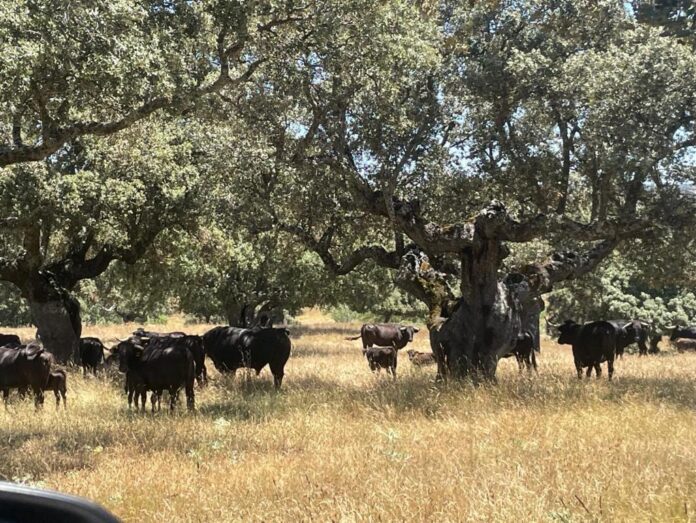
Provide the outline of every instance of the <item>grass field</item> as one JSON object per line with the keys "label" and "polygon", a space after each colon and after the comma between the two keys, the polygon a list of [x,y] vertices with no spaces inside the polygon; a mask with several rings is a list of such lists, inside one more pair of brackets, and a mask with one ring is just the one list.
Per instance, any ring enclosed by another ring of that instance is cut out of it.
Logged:
{"label": "grass field", "polygon": [[[82,378],[76,370],[69,374],[68,412],[56,412],[51,393],[42,412],[35,414],[32,402],[14,399],[8,412],[0,412],[0,473],[4,478],[76,494],[98,501],[126,521],[426,521],[696,521],[696,355],[669,352],[647,358],[628,355],[618,363],[615,381],[576,380],[569,349],[544,341],[538,376],[518,375],[514,360],[500,362],[498,386],[434,385],[432,368],[422,371],[412,368],[405,354],[399,359],[398,381],[370,374],[357,342],[344,341],[344,336],[357,333],[357,325],[336,324],[315,313],[302,318],[302,325],[292,328],[293,348],[281,394],[274,394],[268,369],[248,387],[242,378],[229,379],[212,371],[211,386],[197,393],[197,412],[139,414],[128,411],[120,380]],[[85,335],[123,336],[135,326],[85,328]],[[415,340],[416,349],[429,350],[425,328]],[[209,325],[183,326],[190,332],[204,332]],[[158,330],[181,329],[176,321]]]}

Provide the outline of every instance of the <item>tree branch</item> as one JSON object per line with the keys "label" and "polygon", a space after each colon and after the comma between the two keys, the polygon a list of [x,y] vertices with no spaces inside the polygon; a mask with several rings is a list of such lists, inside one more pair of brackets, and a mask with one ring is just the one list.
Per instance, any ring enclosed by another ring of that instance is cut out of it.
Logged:
{"label": "tree branch", "polygon": [[549,259],[543,262],[526,265],[517,272],[527,279],[533,292],[537,294],[541,294],[549,292],[553,289],[553,285],[561,281],[576,279],[593,271],[606,257],[610,255],[619,243],[617,239],[601,241],[583,255],[573,252],[562,252],[552,254]]}
{"label": "tree branch", "polygon": [[18,144],[16,139],[14,144],[8,147],[0,147],[0,167],[23,162],[39,161],[54,153],[67,142],[79,136],[88,135],[102,136],[109,135],[124,129],[162,109],[174,109],[182,113],[196,100],[204,96],[220,92],[223,88],[238,85],[249,80],[266,59],[261,58],[249,63],[245,71],[235,78],[229,77],[229,61],[240,57],[245,44],[244,39],[224,49],[224,38],[225,34],[223,30],[218,38],[218,49],[223,53],[219,56],[221,67],[219,76],[212,84],[189,91],[181,91],[172,96],[158,97],[146,102],[117,119],[110,121],[77,122],[63,127],[54,127],[54,123],[50,118],[41,99],[37,100],[42,127],[42,139],[33,145]]}
{"label": "tree branch", "polygon": [[337,276],[348,274],[364,261],[370,259],[382,267],[391,268],[395,269],[399,267],[399,253],[392,251],[388,251],[380,246],[363,246],[355,250],[343,258],[339,264],[330,252],[330,240],[332,236],[333,232],[325,233],[320,240],[316,240],[310,233],[300,226],[294,226],[283,224],[278,224],[280,229],[297,237],[310,249],[318,254],[329,271],[333,274]]}

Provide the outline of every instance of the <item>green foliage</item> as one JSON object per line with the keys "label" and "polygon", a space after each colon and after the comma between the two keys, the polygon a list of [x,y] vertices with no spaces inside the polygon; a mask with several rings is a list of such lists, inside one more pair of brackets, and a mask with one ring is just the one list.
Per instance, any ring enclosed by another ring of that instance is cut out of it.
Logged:
{"label": "green foliage", "polygon": [[573,282],[549,295],[547,314],[555,323],[559,320],[572,319],[579,321],[592,321],[602,319],[632,319],[636,318],[650,322],[659,330],[663,331],[669,326],[679,324],[696,324],[696,295],[691,287],[676,285],[657,287],[652,286],[649,278],[644,278],[642,273],[635,270],[635,265],[618,254],[611,259],[609,264],[592,274],[580,280]]}
{"label": "green foliage", "polygon": [[5,282],[0,282],[0,326],[15,327],[30,325],[31,321],[31,317],[29,309],[26,303],[21,297],[15,287]]}

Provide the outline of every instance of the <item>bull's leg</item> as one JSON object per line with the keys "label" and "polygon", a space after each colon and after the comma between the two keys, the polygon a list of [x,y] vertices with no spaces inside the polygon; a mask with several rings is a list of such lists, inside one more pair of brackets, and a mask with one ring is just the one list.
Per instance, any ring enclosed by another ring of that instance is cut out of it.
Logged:
{"label": "bull's leg", "polygon": [[195,400],[194,383],[192,379],[191,381],[186,383],[185,390],[187,405],[188,410],[191,411],[195,410]]}
{"label": "bull's leg", "polygon": [[589,365],[586,372],[586,377],[589,379],[591,376],[593,367],[591,366],[593,365]]}
{"label": "bull's leg", "polygon": [[6,410],[7,410],[8,406],[9,391],[10,390],[6,388],[2,390],[3,396],[4,405]]}
{"label": "bull's leg", "polygon": [[519,373],[522,373],[524,364],[523,357],[518,353],[514,353],[515,359],[518,365],[518,369]]}
{"label": "bull's leg", "polygon": [[610,359],[607,360],[608,372],[608,379],[611,381],[614,373],[614,360],[610,358]]}
{"label": "bull's leg", "polygon": [[170,387],[169,389],[170,401],[170,412],[174,412],[178,395],[178,387]]}
{"label": "bull's leg", "polygon": [[574,361],[575,365],[578,379],[582,379],[582,364],[577,360]]}
{"label": "bull's leg", "polygon": [[60,392],[57,388],[56,390],[55,388],[54,393],[56,400],[56,409],[59,410],[60,404]]}
{"label": "bull's leg", "polygon": [[62,395],[64,409],[67,409],[67,405],[66,390],[61,390],[61,397]]}
{"label": "bull's leg", "polygon": [[41,409],[44,403],[44,397],[43,390],[39,387],[34,387],[35,403],[35,407],[37,410]]}
{"label": "bull's leg", "polygon": [[601,378],[602,371],[600,363],[596,363],[594,366],[596,374],[596,378],[599,379]]}

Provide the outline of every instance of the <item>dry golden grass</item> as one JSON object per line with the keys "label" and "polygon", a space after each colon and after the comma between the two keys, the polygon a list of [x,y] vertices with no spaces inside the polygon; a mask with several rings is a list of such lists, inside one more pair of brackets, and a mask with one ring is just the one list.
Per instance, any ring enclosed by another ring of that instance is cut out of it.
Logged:
{"label": "dry golden grass", "polygon": [[[81,377],[76,371],[69,374],[68,411],[56,412],[50,396],[43,411],[35,415],[31,401],[13,401],[9,412],[1,413],[0,473],[5,477],[96,499],[126,521],[369,521],[390,520],[477,521],[690,521],[696,512],[696,416],[696,355],[669,353],[647,358],[627,356],[618,364],[615,382],[575,380],[569,348],[545,342],[541,353],[539,377],[519,376],[514,361],[501,361],[498,386],[434,385],[431,369],[415,370],[403,354],[397,381],[369,373],[358,343],[343,340],[359,326],[325,322],[293,328],[293,349],[281,394],[274,394],[268,370],[248,384],[213,373],[211,386],[197,394],[197,413],[143,415],[128,411],[119,382]],[[86,332],[108,338],[126,335],[134,326],[86,328]],[[207,330],[208,325],[183,326],[180,320],[159,329]],[[422,329],[415,342],[416,349],[427,350],[427,333]],[[317,312],[302,320],[325,321]]]}

